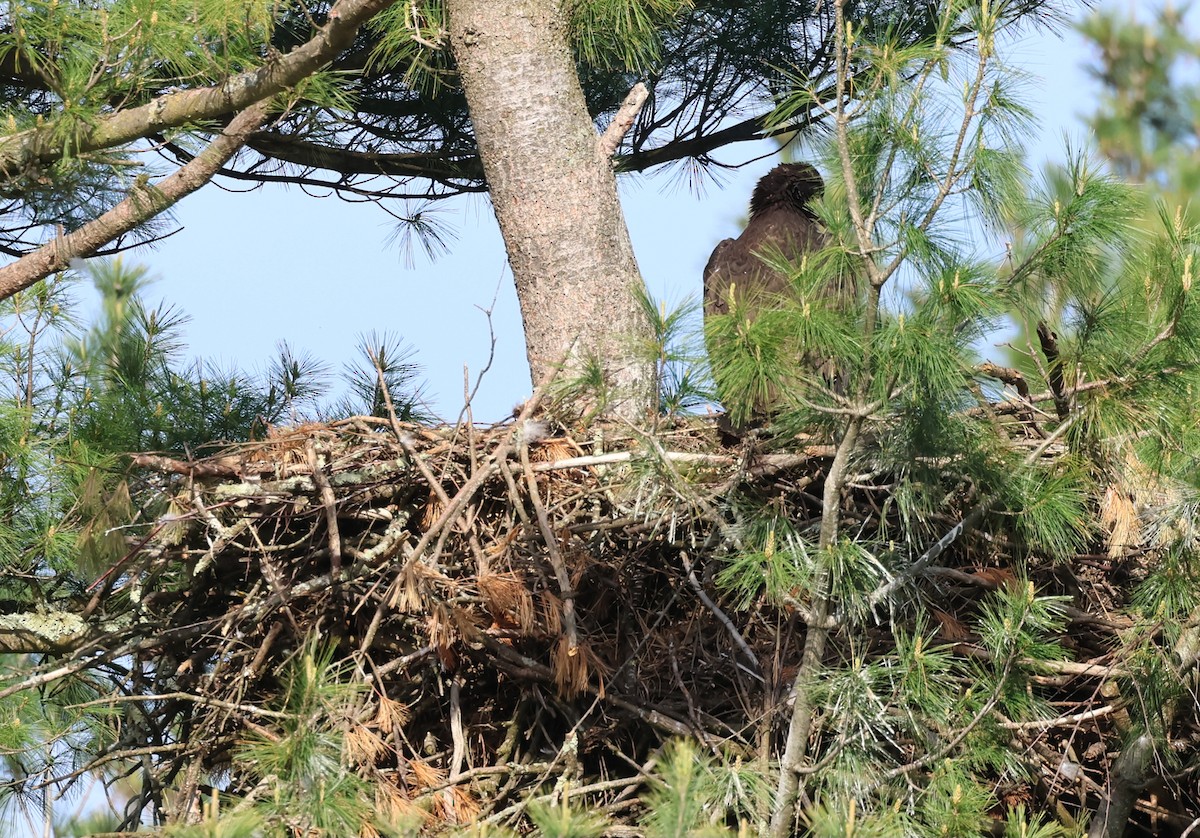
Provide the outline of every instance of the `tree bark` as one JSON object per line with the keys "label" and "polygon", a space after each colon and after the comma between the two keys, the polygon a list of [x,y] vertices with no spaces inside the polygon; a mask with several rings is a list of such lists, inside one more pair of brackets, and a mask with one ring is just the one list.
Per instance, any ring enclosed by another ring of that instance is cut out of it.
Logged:
{"label": "tree bark", "polygon": [[642,283],[618,199],[611,159],[603,153],[587,109],[567,36],[566,17],[561,0],[516,0],[502,4],[489,0],[447,0],[449,35],[464,89],[493,206],[504,239],[523,316],[528,356],[533,380],[540,382],[565,355],[568,376],[592,356],[602,360],[617,398],[610,410],[631,419],[650,408],[654,392],[652,364],[630,357],[633,344],[648,341],[651,329],[632,294]]}

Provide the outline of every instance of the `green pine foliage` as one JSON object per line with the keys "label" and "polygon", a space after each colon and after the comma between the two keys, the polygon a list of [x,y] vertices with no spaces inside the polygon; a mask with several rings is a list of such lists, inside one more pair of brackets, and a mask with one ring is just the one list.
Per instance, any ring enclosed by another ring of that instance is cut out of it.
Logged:
{"label": "green pine foliage", "polygon": [[[1030,115],[1017,92],[1021,79],[995,50],[996,10],[984,4],[943,4],[938,34],[927,43],[901,45],[887,32],[846,24],[840,41],[842,97],[832,104],[814,87],[780,105],[779,124],[806,107],[824,107],[833,127],[810,147],[828,183],[823,198],[810,205],[827,232],[828,246],[791,265],[776,252],[761,256],[792,279],[792,292],[751,316],[737,307],[705,324],[715,386],[734,423],[746,422],[763,402],[773,403],[772,434],[786,445],[796,437],[833,446],[839,454],[825,480],[820,523],[797,530],[785,510],[756,508],[753,497],[730,502],[743,547],[727,557],[715,580],[739,608],[794,607],[809,621],[805,644],[838,643],[838,661],[806,662],[794,683],[808,697],[790,723],[807,737],[800,785],[811,802],[797,816],[812,835],[976,834],[999,804],[995,778],[1028,778],[1003,726],[1055,716],[1030,680],[1044,664],[1062,659],[1066,599],[1024,581],[1031,567],[1068,567],[1113,534],[1120,520],[1128,548],[1154,543],[1165,558],[1138,587],[1137,602],[1156,627],[1167,613],[1178,621],[1194,611],[1195,435],[1200,368],[1194,285],[1199,240],[1188,213],[1162,201],[1153,227],[1139,221],[1146,196],[1085,151],[1068,149],[1068,164],[1035,183],[1022,163],[1021,137]],[[912,586],[960,538],[977,527],[1003,546],[1005,582],[969,615],[942,613]],[[1135,730],[1150,729],[1161,743],[1182,699],[1178,660],[1196,660],[1190,631],[1148,631],[1122,654],[1145,715]],[[974,56],[952,55],[945,37],[968,20],[976,33]],[[927,628],[941,621],[943,636],[968,637],[980,656],[964,661]],[[1016,432],[1002,402],[1027,405],[1036,433]],[[887,606],[891,643],[867,642],[863,633]],[[1068,834],[1034,820],[1005,827],[1019,834]],[[1013,241],[1001,250],[970,227],[980,223]],[[822,374],[813,359],[834,358],[838,380]],[[1151,49],[1183,50],[1176,38]],[[791,794],[785,765],[779,792]]]}
{"label": "green pine foliage", "polygon": [[432,417],[422,402],[420,387],[413,386],[421,369],[413,360],[415,349],[394,334],[371,332],[360,339],[357,358],[344,366],[343,377],[347,385],[347,392],[331,411],[324,411],[335,416],[364,415],[387,418],[393,415],[398,421],[409,422],[429,421]]}
{"label": "green pine foliage", "polygon": [[753,514],[758,510],[751,508],[746,510],[740,534],[743,549],[729,557],[716,576],[717,583],[740,609],[748,609],[762,602],[785,602],[795,591],[810,589],[816,568],[813,546],[795,532],[785,516]]}
{"label": "green pine foliage", "polygon": [[607,70],[617,69],[628,72],[652,72],[658,67],[664,34],[673,27],[685,11],[691,11],[693,0],[593,0],[571,3],[571,36],[578,56],[586,66]]}
{"label": "green pine foliage", "polygon": [[[274,425],[319,418],[337,409],[325,406],[330,381],[322,365],[285,347],[262,374],[222,370],[186,357],[182,331],[187,318],[169,306],[150,307],[144,300],[151,278],[147,270],[116,259],[87,266],[100,303],[92,325],[80,323],[79,274],[65,273],[0,303],[4,334],[0,349],[0,587],[5,602],[31,611],[84,612],[95,586],[106,579],[129,549],[131,522],[160,510],[146,506],[145,487],[125,480],[126,455],[147,450],[187,460],[214,446],[262,437]],[[98,701],[113,690],[103,671],[55,681],[40,692],[23,690],[0,700],[0,747],[8,756],[0,801],[6,819],[27,814],[40,823],[47,777],[68,775],[89,763],[89,757],[140,731],[141,704]],[[377,351],[394,408],[402,420],[423,414],[412,381],[418,369],[389,343],[376,341],[386,352]],[[361,788],[336,788],[326,797],[303,797],[317,822],[340,829],[365,811]],[[298,676],[288,699],[308,703],[301,711],[313,717],[324,695],[314,684],[328,680],[319,654]],[[289,769],[295,773],[324,759],[330,745],[315,728],[305,727],[315,737],[298,743]],[[237,815],[200,834],[256,834],[263,817]],[[19,679],[32,662],[27,655],[0,658],[5,683]],[[360,372],[342,406],[351,413],[367,406],[384,416],[381,403],[369,402],[353,386],[367,376]],[[116,611],[140,589],[122,586],[107,605]],[[351,796],[355,806],[323,805]],[[83,773],[104,777],[103,763]]]}
{"label": "green pine foliage", "polygon": [[[78,154],[79,137],[100,115],[137,106],[164,92],[217,83],[233,74],[261,67],[277,54],[299,9],[273,0],[190,0],[181,3],[156,0],[107,0],[97,3],[68,0],[21,0],[5,4],[5,25],[0,31],[0,55],[37,81],[38,95],[6,97],[0,105],[0,120],[9,136],[48,124],[52,128],[50,141],[63,156],[44,170],[35,167],[6,182],[9,197],[19,195],[29,208],[37,207],[37,222],[61,223],[73,229],[119,201],[138,178],[157,172],[150,155],[130,155],[126,149]],[[343,85],[332,85],[321,72],[290,93],[291,101],[313,101],[338,110],[350,104]],[[180,132],[169,132],[168,141],[185,136]],[[145,227],[137,234],[144,238],[154,232]]]}
{"label": "green pine foliage", "polygon": [[700,303],[693,295],[674,305],[654,300],[644,286],[637,286],[634,291],[635,298],[651,328],[646,345],[633,347],[633,356],[651,360],[658,394],[658,415],[672,417],[690,414],[712,400],[712,395],[706,379],[703,350],[696,326],[700,313]]}
{"label": "green pine foliage", "polygon": [[737,764],[722,764],[700,750],[695,742],[678,740],[665,747],[655,777],[643,797],[644,809],[641,825],[648,838],[725,838],[733,833],[729,825],[731,817],[745,830],[753,821],[746,820],[769,794],[759,776]]}
{"label": "green pine foliage", "polygon": [[449,51],[443,48],[447,32],[444,7],[440,0],[421,0],[416,2],[391,5],[373,19],[367,26],[377,38],[371,56],[372,67],[399,70],[405,85],[426,96],[447,92],[453,83]]}
{"label": "green pine foliage", "polygon": [[541,838],[600,838],[609,826],[607,819],[600,813],[570,806],[564,801],[560,804],[547,804],[532,802],[528,809],[530,819]]}

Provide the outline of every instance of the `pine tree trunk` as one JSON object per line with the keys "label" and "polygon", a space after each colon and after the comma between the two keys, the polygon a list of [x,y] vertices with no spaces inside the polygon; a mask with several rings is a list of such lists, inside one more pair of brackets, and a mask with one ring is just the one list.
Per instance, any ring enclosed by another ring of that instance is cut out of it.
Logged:
{"label": "pine tree trunk", "polygon": [[599,151],[567,37],[565,14],[561,0],[447,0],[450,40],[461,77],[493,205],[504,238],[522,312],[531,373],[535,382],[543,381],[570,348],[565,375],[570,375],[590,355],[601,359],[621,401],[613,410],[629,419],[646,412],[653,396],[652,364],[630,359],[631,338],[645,342],[650,329],[631,292],[642,283],[621,209],[610,159]]}

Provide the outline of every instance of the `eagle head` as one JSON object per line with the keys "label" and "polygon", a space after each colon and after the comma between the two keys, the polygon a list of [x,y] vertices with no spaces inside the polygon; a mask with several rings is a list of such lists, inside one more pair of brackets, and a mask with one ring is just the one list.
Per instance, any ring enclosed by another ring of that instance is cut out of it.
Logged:
{"label": "eagle head", "polygon": [[775,167],[760,179],[752,194],[750,205],[750,215],[752,219],[767,210],[779,208],[788,208],[812,216],[806,207],[809,201],[823,194],[824,182],[816,168],[807,163],[783,163]]}

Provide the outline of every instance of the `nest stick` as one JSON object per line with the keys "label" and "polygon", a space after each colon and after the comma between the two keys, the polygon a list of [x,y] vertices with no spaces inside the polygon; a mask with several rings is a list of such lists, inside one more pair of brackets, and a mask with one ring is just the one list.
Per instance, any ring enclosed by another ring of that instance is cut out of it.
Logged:
{"label": "nest stick", "polygon": [[560,590],[563,602],[562,614],[564,630],[568,644],[568,656],[575,656],[579,643],[575,614],[575,594],[568,570],[544,505],[541,500],[536,478],[532,469],[528,454],[528,446],[523,439],[520,448],[520,456],[529,495],[548,553]]}

